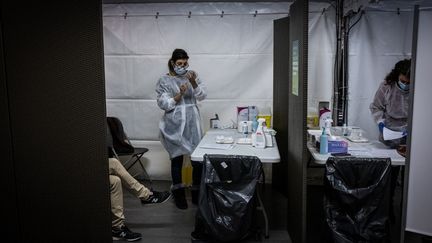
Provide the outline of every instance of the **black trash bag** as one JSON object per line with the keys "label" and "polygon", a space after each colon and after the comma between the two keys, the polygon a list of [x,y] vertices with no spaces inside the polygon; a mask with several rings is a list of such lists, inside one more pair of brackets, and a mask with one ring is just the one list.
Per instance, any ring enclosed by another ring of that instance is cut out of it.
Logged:
{"label": "black trash bag", "polygon": [[328,237],[330,242],[385,242],[389,240],[389,210],[391,167],[391,163],[389,158],[356,158],[354,157],[342,158],[331,157],[327,160],[324,181],[325,194],[324,199],[324,208],[327,226],[329,233]]}
{"label": "black trash bag", "polygon": [[205,155],[201,183],[200,188],[198,210],[196,216],[195,230],[191,237],[212,242],[235,242],[247,237],[253,223],[254,211],[256,205],[255,200],[255,191],[257,183],[262,172],[262,165],[260,160],[256,156],[214,155]]}

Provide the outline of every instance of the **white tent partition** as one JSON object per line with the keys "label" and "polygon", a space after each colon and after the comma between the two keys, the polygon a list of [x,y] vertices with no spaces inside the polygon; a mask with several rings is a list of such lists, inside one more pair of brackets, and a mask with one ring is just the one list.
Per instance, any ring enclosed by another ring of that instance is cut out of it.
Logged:
{"label": "white tent partition", "polygon": [[334,68],[336,43],[335,8],[327,4],[323,4],[319,5],[316,3],[310,5],[311,10],[309,16],[308,62],[308,111],[309,115],[317,115],[318,111],[318,103],[321,101],[325,101],[332,102],[333,90]]}
{"label": "white tent partition", "polygon": [[432,88],[431,68],[432,56],[432,34],[430,26],[432,22],[432,8],[424,9],[420,8],[418,34],[414,91],[415,93],[413,101],[412,120],[411,125],[412,131],[410,151],[408,184],[406,218],[406,230],[423,235],[432,236],[432,196],[430,188],[432,181],[431,177],[432,165],[431,161],[432,155],[430,148],[430,139],[432,135],[430,127],[430,122],[432,119],[432,111],[430,107],[432,100],[431,94]]}
{"label": "white tent partition", "polygon": [[156,100],[155,86],[159,77],[168,71],[167,63],[174,48],[184,48],[190,56],[190,69],[195,70],[208,89],[207,99],[199,104],[204,130],[209,128],[209,120],[217,112],[223,125],[232,125],[231,119],[236,121],[236,106],[255,105],[259,108],[272,107],[273,51],[273,20],[287,16],[290,3],[173,3],[104,5],[104,35],[107,105],[108,116],[117,116],[123,121],[126,131],[136,146],[145,146],[149,148],[147,169],[154,178],[169,179],[169,158],[159,142],[158,133],[158,124],[163,112],[157,107]]}
{"label": "white tent partition", "polygon": [[[107,106],[107,115],[119,117],[123,122],[127,133],[137,146],[144,146],[150,149],[147,155],[148,160],[146,166],[149,172],[154,178],[169,179],[169,158],[159,142],[158,133],[158,124],[163,112],[157,107],[156,100],[155,85],[159,77],[167,71],[167,63],[173,50],[177,48],[184,48],[190,56],[190,69],[196,70],[208,89],[208,98],[199,104],[204,130],[209,128],[209,120],[217,112],[223,125],[232,125],[231,119],[236,121],[236,106],[256,105],[260,108],[272,108],[273,98],[273,20],[287,16],[290,2],[219,3],[169,3],[137,4],[107,4],[103,6],[103,12]],[[318,93],[324,91],[323,86],[327,87],[324,98],[329,100],[331,96],[333,46],[332,41],[334,30],[324,28],[334,28],[333,19],[328,3],[311,4],[311,33],[311,40],[319,47],[310,52],[312,61],[311,76],[315,81],[312,86],[313,92]],[[323,99],[322,95],[316,94],[313,102]],[[323,7],[330,11],[322,13]],[[320,84],[324,79],[328,84]]]}

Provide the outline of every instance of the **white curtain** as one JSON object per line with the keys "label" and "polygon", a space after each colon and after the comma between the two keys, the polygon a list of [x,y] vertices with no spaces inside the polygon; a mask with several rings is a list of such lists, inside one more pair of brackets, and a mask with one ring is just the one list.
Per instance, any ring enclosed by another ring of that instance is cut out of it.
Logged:
{"label": "white curtain", "polygon": [[308,115],[318,115],[318,103],[321,101],[326,101],[331,102],[333,94],[333,70],[334,64],[336,43],[335,40],[336,36],[335,29],[335,9],[328,4],[321,3],[321,4],[316,3],[311,6],[311,10],[309,16],[309,29],[308,52]]}

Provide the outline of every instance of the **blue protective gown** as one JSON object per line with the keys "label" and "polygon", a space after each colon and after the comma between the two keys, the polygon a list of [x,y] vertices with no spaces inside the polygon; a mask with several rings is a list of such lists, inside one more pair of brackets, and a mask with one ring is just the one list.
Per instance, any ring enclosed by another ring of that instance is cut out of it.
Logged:
{"label": "blue protective gown", "polygon": [[[197,101],[203,101],[206,97],[206,91],[204,86],[198,77],[196,79],[198,86],[194,89],[185,76],[171,76],[167,74],[164,75],[158,80],[156,88],[157,96],[157,104],[165,112],[159,124],[161,142],[169,154],[171,159],[178,156],[191,154],[197,146],[202,137],[201,120],[199,110],[197,105]],[[180,85],[186,83],[188,87],[178,104],[174,99],[174,96],[180,92]]]}

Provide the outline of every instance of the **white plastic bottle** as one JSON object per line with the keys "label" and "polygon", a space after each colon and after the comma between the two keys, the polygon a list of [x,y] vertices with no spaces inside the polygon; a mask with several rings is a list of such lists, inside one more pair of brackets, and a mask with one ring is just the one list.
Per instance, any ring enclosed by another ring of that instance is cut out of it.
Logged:
{"label": "white plastic bottle", "polygon": [[255,133],[255,147],[257,148],[264,149],[266,146],[266,140],[263,128],[263,124],[265,121],[265,119],[263,118],[259,118],[258,121],[258,125],[257,129]]}

